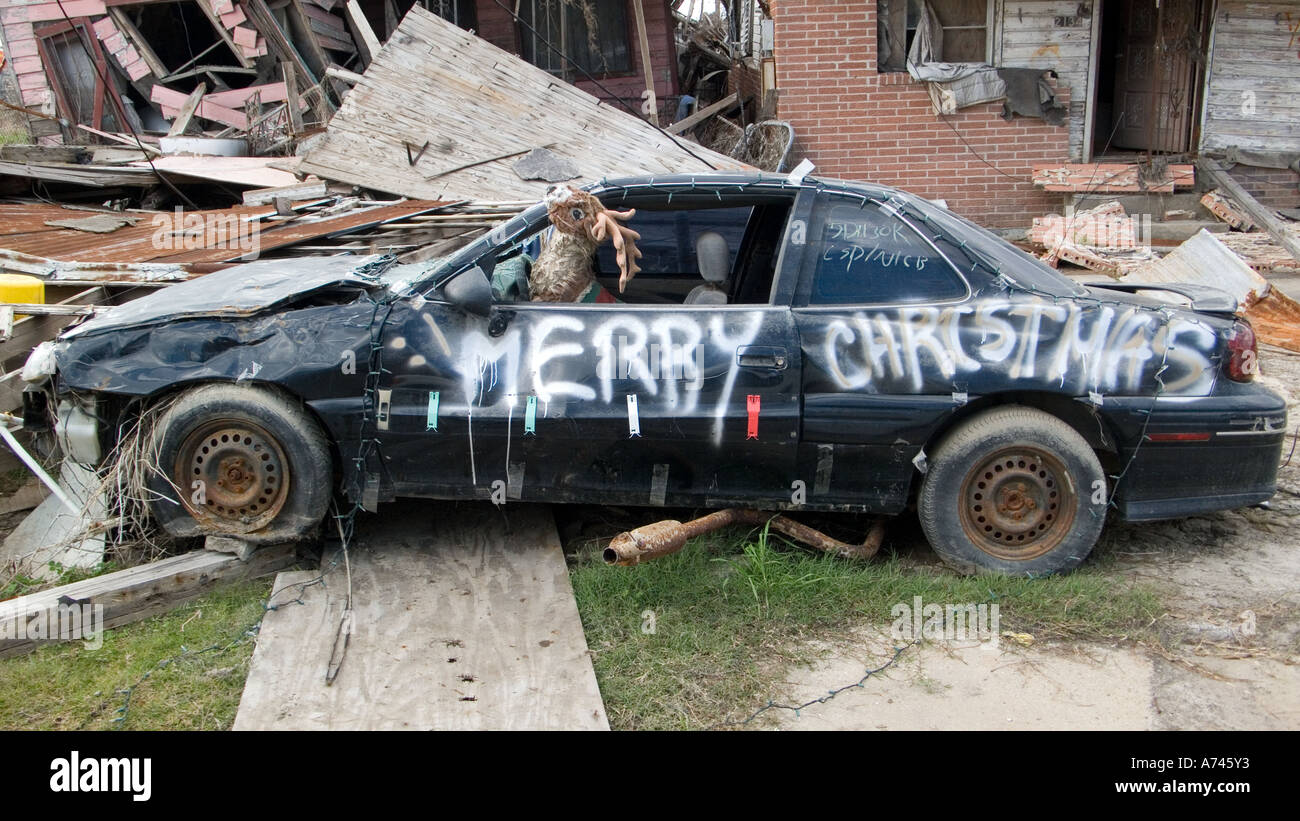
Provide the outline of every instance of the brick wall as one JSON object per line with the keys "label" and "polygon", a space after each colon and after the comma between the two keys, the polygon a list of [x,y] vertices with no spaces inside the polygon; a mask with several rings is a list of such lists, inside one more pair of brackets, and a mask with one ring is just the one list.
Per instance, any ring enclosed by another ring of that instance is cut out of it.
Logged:
{"label": "brick wall", "polygon": [[1271,208],[1300,208],[1300,175],[1288,169],[1275,169],[1247,166],[1238,164],[1231,169],[1230,174],[1242,187],[1262,204]]}
{"label": "brick wall", "polygon": [[[647,31],[654,71],[655,93],[662,100],[678,95],[676,51],[674,39],[674,22],[669,9],[669,0],[643,0]],[[479,0],[476,9],[478,24],[477,34],[500,48],[515,54],[520,54],[519,28],[510,13],[491,0]],[[632,70],[626,74],[597,78],[606,89],[639,107],[641,94],[646,86],[641,62],[640,47],[632,6],[629,1],[627,11],[628,33]],[[579,76],[574,81],[574,85],[600,98],[608,98],[607,94],[591,82]],[[675,110],[675,100],[665,104],[669,110]]]}
{"label": "brick wall", "polygon": [[[1032,217],[1061,208],[1061,196],[1036,190],[1029,181],[1032,165],[1068,161],[1068,129],[1030,118],[1000,119],[1001,102],[964,108],[945,122],[933,112],[925,86],[904,74],[878,74],[876,69],[877,33],[875,0],[773,0],[780,117],[795,126],[798,153],[816,163],[818,175],[890,184],[929,198],[944,198],[953,211],[992,227],[1027,227]],[[1068,105],[1068,88],[1060,88],[1058,98]],[[990,168],[970,148],[998,169]]]}

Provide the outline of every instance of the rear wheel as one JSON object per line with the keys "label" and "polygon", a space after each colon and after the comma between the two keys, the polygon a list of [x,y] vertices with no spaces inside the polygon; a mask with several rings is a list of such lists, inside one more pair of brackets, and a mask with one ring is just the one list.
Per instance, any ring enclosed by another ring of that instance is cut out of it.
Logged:
{"label": "rear wheel", "polygon": [[149,480],[156,497],[150,508],[167,532],[177,536],[226,535],[257,543],[270,543],[298,539],[310,532],[323,517],[331,495],[331,465],[326,439],[313,418],[297,403],[262,387],[213,383],[184,393],[158,420],[151,443],[161,471]]}
{"label": "rear wheel", "polygon": [[990,410],[968,421],[944,438],[933,454],[921,488],[918,508],[922,526],[932,547],[948,563],[965,572],[984,570],[1017,575],[1044,575],[1073,569],[1085,559],[1100,535],[1106,512],[1105,476],[1097,456],[1084,438],[1066,423],[1042,411],[1017,405]]}

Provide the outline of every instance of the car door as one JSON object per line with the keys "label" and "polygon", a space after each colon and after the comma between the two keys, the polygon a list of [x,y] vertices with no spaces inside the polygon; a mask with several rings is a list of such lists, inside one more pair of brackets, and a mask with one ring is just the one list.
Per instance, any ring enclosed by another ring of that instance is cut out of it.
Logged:
{"label": "car door", "polygon": [[[639,297],[630,288],[623,303],[550,304],[499,300],[489,318],[471,318],[431,296],[423,305],[407,304],[396,310],[385,333],[385,358],[397,350],[381,379],[385,422],[379,434],[385,475],[394,495],[489,498],[499,503],[511,500],[666,505],[747,503],[788,497],[796,461],[801,361],[794,320],[789,305],[772,305],[770,285],[761,304],[696,305],[631,302]],[[676,201],[688,218],[632,220],[649,251],[670,241],[680,244],[670,267],[657,271],[648,252],[641,276],[655,295],[685,290],[663,282],[682,273],[681,258],[692,258],[697,231],[722,227],[720,209],[691,218],[689,195]],[[495,269],[522,247],[514,237],[482,255],[476,263]],[[669,210],[667,191],[634,200],[646,216]],[[731,259],[739,266],[752,246],[747,215],[733,235],[745,237]],[[655,223],[666,226],[676,239],[653,233]],[[755,207],[740,202],[734,207],[749,214]]]}
{"label": "car door", "polygon": [[800,474],[808,484],[810,505],[847,505],[872,512],[897,513],[907,502],[916,457],[939,421],[965,399],[966,390],[946,336],[954,333],[971,294],[967,280],[913,221],[885,201],[853,192],[822,191],[809,225],[809,251],[802,266],[794,310],[804,352],[804,408],[801,435]]}

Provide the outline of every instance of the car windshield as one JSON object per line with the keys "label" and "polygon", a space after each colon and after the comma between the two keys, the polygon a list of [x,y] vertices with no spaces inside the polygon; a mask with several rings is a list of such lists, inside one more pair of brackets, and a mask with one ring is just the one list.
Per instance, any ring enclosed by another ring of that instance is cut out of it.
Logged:
{"label": "car windshield", "polygon": [[546,220],[546,207],[544,203],[538,203],[528,208],[516,216],[481,236],[468,245],[445,256],[422,263],[423,271],[418,278],[397,278],[387,283],[391,289],[399,293],[426,292],[472,261],[478,259],[495,246],[507,247],[511,241],[526,237],[530,228]]}

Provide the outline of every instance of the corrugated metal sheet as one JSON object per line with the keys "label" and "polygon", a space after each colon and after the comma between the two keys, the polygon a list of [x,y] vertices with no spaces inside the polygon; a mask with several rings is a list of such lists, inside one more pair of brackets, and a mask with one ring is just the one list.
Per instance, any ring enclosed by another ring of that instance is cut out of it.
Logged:
{"label": "corrugated metal sheet", "polygon": [[1252,304],[1269,290],[1269,282],[1249,267],[1217,238],[1205,230],[1201,231],[1160,260],[1129,273],[1123,281],[1129,283],[1185,283],[1213,287],[1231,293],[1242,306]]}
{"label": "corrugated metal sheet", "polygon": [[175,233],[190,224],[205,226],[227,224],[233,221],[257,226],[257,248],[260,253],[316,238],[407,218],[446,206],[448,202],[410,199],[396,204],[359,209],[323,218],[305,216],[297,220],[276,222],[270,220],[276,213],[274,206],[237,206],[233,208],[184,212],[181,221],[174,212],[125,214],[140,217],[139,222],[104,235],[45,225],[46,221],[92,216],[94,212],[44,204],[0,204],[0,248],[57,260],[88,262],[136,262],[215,263],[235,261],[247,253],[248,246],[241,247],[237,237],[218,231],[195,232],[193,238],[178,238]]}
{"label": "corrugated metal sheet", "polygon": [[1216,236],[1203,230],[1159,261],[1128,274],[1122,281],[1130,283],[1189,283],[1218,288],[1231,293],[1237,300],[1261,341],[1300,352],[1300,304],[1284,294],[1251,268]]}

